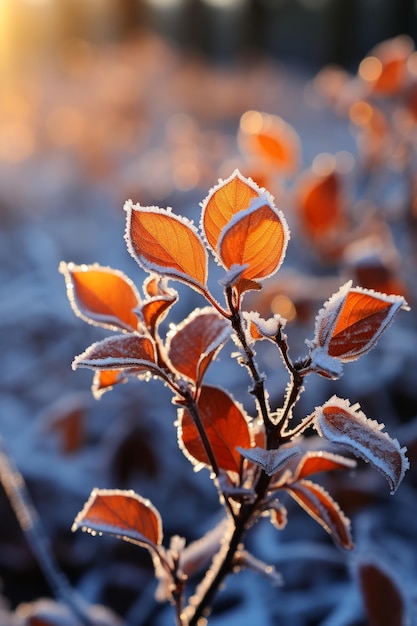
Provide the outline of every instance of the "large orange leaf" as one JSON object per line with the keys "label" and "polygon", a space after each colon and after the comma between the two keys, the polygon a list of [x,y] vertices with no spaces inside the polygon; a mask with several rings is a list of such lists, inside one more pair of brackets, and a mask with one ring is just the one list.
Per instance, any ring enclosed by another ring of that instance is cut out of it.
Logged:
{"label": "large orange leaf", "polygon": [[73,532],[79,528],[92,533],[106,533],[117,536],[127,541],[138,543],[147,547],[154,548],[162,543],[162,526],[160,514],[150,502],[130,490],[126,491],[111,489],[99,489],[95,488],[83,508],[76,517],[72,527]]}
{"label": "large orange leaf", "polygon": [[228,270],[234,265],[247,266],[241,275],[241,280],[259,280],[270,276],[277,271],[284,258],[289,235],[288,228],[284,217],[275,207],[271,206],[266,197],[262,197],[254,201],[247,210],[239,212],[225,227],[220,236],[218,244],[218,252],[222,263]]}
{"label": "large orange leaf", "polygon": [[68,297],[72,307],[77,316],[92,324],[116,330],[124,330],[133,331],[137,329],[138,320],[133,311],[138,305],[140,301],[140,297],[134,285],[122,272],[98,265],[77,265],[70,263],[61,262],[59,269],[65,278]]}
{"label": "large orange leaf", "polygon": [[208,366],[220,348],[230,336],[231,330],[229,322],[218,314],[212,309],[207,307],[203,309],[196,309],[182,324],[171,331],[168,337],[167,347],[170,360],[174,367],[182,374],[199,384]]}
{"label": "large orange leaf", "polygon": [[217,186],[210,190],[209,194],[205,199],[202,204],[201,227],[207,240],[215,255],[217,255],[217,246],[221,231],[231,220],[235,214],[243,210],[248,209],[252,201],[260,196],[262,190],[251,180],[246,178],[236,169],[230,177],[225,180],[221,180]]}
{"label": "large orange leaf", "polygon": [[154,207],[142,207],[129,201],[125,206],[127,217],[127,224],[125,237],[129,251],[141,267],[148,271],[152,271],[187,283],[204,292],[207,279],[207,252],[201,239],[191,223],[167,210]]}
{"label": "large orange leaf", "polygon": [[286,491],[305,509],[307,513],[321,525],[332,537],[337,544],[346,549],[354,548],[350,533],[350,520],[344,515],[339,506],[331,497],[323,487],[308,480],[301,480],[285,487]]}
{"label": "large orange leaf", "polygon": [[[244,448],[249,448],[251,444],[251,439],[247,420],[243,411],[229,395],[219,387],[208,386],[202,386],[198,402],[198,409],[200,418],[220,470],[240,472],[241,454],[236,450],[237,446]],[[200,463],[211,466],[196,426],[188,409],[179,409],[179,442],[185,454],[195,463]]]}
{"label": "large orange leaf", "polygon": [[358,405],[350,406],[348,401],[334,396],[322,406],[317,408],[315,412],[314,424],[319,434],[333,443],[341,445],[352,453],[368,462],[384,475],[390,486],[393,494],[402,480],[409,465],[405,448],[401,448],[397,440],[390,437],[387,432],[382,432],[384,425],[367,418],[360,409]]}
{"label": "large orange leaf", "polygon": [[256,111],[247,111],[241,116],[238,140],[241,150],[251,157],[259,158],[268,165],[274,166],[280,172],[287,174],[293,173],[299,165],[301,148],[300,139],[293,127],[278,116]]}

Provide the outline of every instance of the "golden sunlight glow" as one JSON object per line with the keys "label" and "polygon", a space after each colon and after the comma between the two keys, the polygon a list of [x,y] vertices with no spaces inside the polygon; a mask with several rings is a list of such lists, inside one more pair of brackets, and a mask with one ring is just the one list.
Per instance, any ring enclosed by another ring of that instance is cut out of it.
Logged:
{"label": "golden sunlight glow", "polygon": [[380,76],[382,72],[382,64],[380,60],[376,57],[372,56],[368,56],[360,63],[358,72],[360,77],[367,82],[373,82],[377,80]]}
{"label": "golden sunlight glow", "polygon": [[255,134],[260,132],[262,128],[264,122],[263,115],[257,111],[249,110],[244,113],[241,117],[240,122],[240,128],[243,133],[248,134]]}
{"label": "golden sunlight glow", "polygon": [[312,165],[312,169],[314,173],[320,176],[327,176],[331,174],[334,170],[336,165],[336,159],[331,153],[324,152],[317,155],[314,159]]}
{"label": "golden sunlight glow", "polygon": [[359,126],[365,126],[369,123],[372,118],[373,114],[373,110],[371,105],[364,101],[360,101],[353,104],[350,108],[349,113],[349,117],[351,121],[355,124]]}
{"label": "golden sunlight glow", "polygon": [[279,294],[272,299],[271,305],[271,309],[274,314],[278,314],[285,318],[289,322],[295,319],[296,315],[296,308],[294,304],[291,299],[287,296],[283,294]]}

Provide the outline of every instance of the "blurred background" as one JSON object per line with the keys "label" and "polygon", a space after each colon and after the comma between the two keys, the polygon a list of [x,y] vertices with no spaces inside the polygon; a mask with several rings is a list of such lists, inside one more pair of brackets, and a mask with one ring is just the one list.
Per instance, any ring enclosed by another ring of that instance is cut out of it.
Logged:
{"label": "blurred background", "polygon": [[[58,267],[61,260],[104,265],[123,270],[140,287],[144,274],[125,250],[123,203],[129,198],[144,205],[168,206],[199,223],[199,204],[219,178],[229,176],[236,167],[270,191],[290,224],[292,237],[284,267],[245,303],[266,317],[279,312],[286,318],[292,356],[305,355],[304,339],[313,337],[315,315],[325,300],[349,279],[367,288],[405,296],[413,310],[399,315],[373,352],[347,367],[341,380],[309,379],[295,418],[301,418],[334,393],[360,403],[367,416],[385,424],[389,433],[408,446],[412,466],[397,494],[391,498],[382,477],[363,467],[355,475],[325,477],[322,481],[352,520],[356,552],[341,555],[322,529],[289,503],[289,527],[280,533],[266,521],[255,528],[248,545],[258,557],[272,562],[283,575],[286,586],[278,589],[248,572],[231,579],[214,608],[213,626],[233,624],[351,626],[401,624],[404,615],[417,624],[417,528],[410,520],[416,519],[417,401],[416,257],[417,253],[417,4],[409,0],[0,0],[0,435],[25,481],[58,564],[85,602],[110,608],[109,622],[155,626],[173,623],[171,608],[154,604],[155,586],[149,554],[118,541],[71,533],[71,524],[93,487],[131,488],[153,501],[163,516],[165,538],[177,533],[192,541],[214,525],[219,514],[217,496],[205,471],[195,474],[176,444],[175,413],[169,393],[156,382],[129,381],[95,401],[90,392],[92,372],[70,370],[73,357],[107,334],[74,317]],[[2,489],[0,496],[0,625],[72,623],[61,602],[40,603],[54,595]],[[225,385],[253,415],[245,371],[228,361],[231,347],[208,372],[210,381]],[[268,376],[271,404],[278,406],[288,381],[274,351],[260,346],[259,361]],[[196,306],[205,306],[198,296],[179,286],[181,297],[169,321],[179,322]],[[2,482],[7,483],[7,456],[2,452]],[[215,289],[218,269],[211,269]]]}

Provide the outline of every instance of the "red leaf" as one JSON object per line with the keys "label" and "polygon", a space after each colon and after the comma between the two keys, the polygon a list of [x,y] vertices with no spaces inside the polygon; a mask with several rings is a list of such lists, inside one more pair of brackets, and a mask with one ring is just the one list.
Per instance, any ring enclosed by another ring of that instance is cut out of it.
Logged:
{"label": "red leaf", "polygon": [[322,451],[318,452],[309,451],[303,455],[294,473],[294,480],[299,480],[320,472],[341,469],[351,469],[356,467],[356,462],[348,458],[329,452]]}
{"label": "red leaf", "polygon": [[322,406],[317,408],[315,413],[314,424],[319,434],[333,443],[342,445],[359,457],[370,463],[385,476],[393,494],[402,480],[405,472],[409,466],[405,448],[401,448],[397,440],[392,438],[386,433],[381,431],[384,425],[369,419],[359,409],[358,405],[350,406],[348,402],[334,396]]}
{"label": "red leaf", "polygon": [[407,77],[407,61],[414,49],[414,45],[410,37],[404,36],[400,36],[387,40],[375,46],[368,56],[362,61],[359,67],[359,73],[361,78],[370,86],[371,90],[378,94],[389,95],[396,94],[404,87]]}
{"label": "red leaf", "polygon": [[187,283],[200,291],[204,291],[207,279],[207,252],[201,239],[191,223],[167,210],[156,207],[142,207],[129,202],[124,206],[127,213],[127,223],[125,237],[129,251],[141,267],[148,271],[152,271]]}
{"label": "red leaf", "polygon": [[73,532],[81,527],[82,530],[94,533],[106,533],[120,537],[125,540],[140,544],[146,547],[154,548],[162,543],[162,525],[159,513],[151,503],[130,490],[126,491],[110,489],[99,489],[95,488],[81,511],[75,518],[72,528]]}
{"label": "red leaf", "polygon": [[284,257],[289,236],[287,224],[282,214],[270,203],[266,197],[262,196],[253,202],[249,208],[238,213],[225,227],[222,231],[218,243],[218,252],[222,263],[228,270],[235,264],[248,267],[242,272],[241,279],[252,280],[259,280],[270,276],[276,272],[281,264]]}
{"label": "red leaf", "polygon": [[86,351],[75,358],[73,362],[73,369],[80,367],[84,367],[96,370],[124,370],[128,369],[143,370],[148,370],[159,373],[156,365],[154,344],[149,338],[133,334],[129,334],[106,338],[99,342],[92,344]]}
{"label": "red leaf", "polygon": [[[202,386],[198,402],[198,408],[202,424],[205,429],[207,436],[220,469],[227,471],[240,472],[241,456],[235,447],[249,448],[251,444],[249,428],[244,412],[228,394],[220,388],[209,386]],[[191,415],[188,409],[180,409],[179,414],[179,442],[184,452],[192,462],[210,466],[204,447]]]}
{"label": "red leaf", "polygon": [[321,239],[330,233],[333,233],[346,225],[346,219],[344,213],[344,200],[342,192],[340,176],[334,171],[324,175],[320,175],[313,172],[309,172],[299,181],[296,193],[296,205],[301,224],[307,235],[316,238]]}
{"label": "red leaf", "polygon": [[133,311],[138,305],[140,301],[140,297],[134,285],[122,272],[97,265],[78,265],[62,262],[59,267],[60,272],[65,276],[68,297],[76,315],[89,323],[116,330],[136,331],[139,321]]}
{"label": "red leaf", "polygon": [[254,111],[247,111],[241,116],[238,140],[242,151],[252,157],[257,157],[285,174],[292,174],[298,166],[300,158],[300,139],[294,128],[278,116]]}
{"label": "red leaf", "polygon": [[302,480],[293,484],[284,486],[288,492],[306,511],[313,518],[329,533],[337,544],[344,548],[349,549],[353,548],[353,545],[350,533],[350,522],[343,513],[338,505],[331,497],[324,488],[308,480]]}
{"label": "red leaf", "polygon": [[403,626],[405,623],[405,613],[404,598],[398,585],[390,574],[374,563],[361,563],[358,569],[359,577],[359,581],[369,622],[369,626]]}
{"label": "red leaf", "polygon": [[220,234],[225,226],[229,223],[235,214],[248,208],[253,200],[259,197],[262,191],[252,180],[246,178],[236,169],[229,178],[225,180],[220,180],[218,185],[211,190],[203,202],[202,207],[201,225],[207,241],[216,256],[217,254],[217,247]]}
{"label": "red leaf", "polygon": [[173,365],[179,372],[198,384],[200,383],[208,366],[220,348],[230,336],[231,329],[228,321],[219,315],[209,307],[202,309],[197,309],[179,326],[169,333],[167,347],[170,360]]}

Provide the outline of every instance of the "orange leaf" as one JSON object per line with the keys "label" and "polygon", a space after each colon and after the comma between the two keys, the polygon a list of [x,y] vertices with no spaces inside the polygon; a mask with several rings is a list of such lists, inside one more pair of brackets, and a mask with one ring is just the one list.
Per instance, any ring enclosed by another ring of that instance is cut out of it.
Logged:
{"label": "orange leaf", "polygon": [[124,370],[129,369],[151,371],[155,373],[162,373],[158,369],[156,364],[154,344],[149,338],[142,336],[131,334],[126,335],[120,335],[107,338],[99,342],[94,343],[81,354],[74,359],[73,364],[73,369],[80,367],[90,368],[96,370]]}
{"label": "orange leaf", "polygon": [[151,333],[154,334],[156,329],[161,321],[164,319],[169,309],[178,299],[178,294],[174,292],[174,294],[151,298],[143,303],[140,312],[144,323]]}
{"label": "orange leaf", "polygon": [[329,452],[322,451],[318,452],[308,451],[301,459],[294,473],[294,478],[296,481],[316,473],[333,470],[344,469],[351,469],[356,467],[356,462],[348,458]]}
{"label": "orange leaf", "polygon": [[94,533],[107,533],[146,547],[154,548],[162,543],[162,525],[159,513],[151,503],[130,490],[126,491],[111,489],[99,489],[95,488],[81,511],[75,518],[72,528],[73,532],[81,527],[82,530]]}
{"label": "orange leaf", "polygon": [[179,326],[169,333],[167,346],[168,354],[171,362],[178,371],[196,383],[200,383],[208,366],[220,348],[230,336],[231,331],[229,322],[208,307],[203,309],[197,309]]}
{"label": "orange leaf", "polygon": [[[205,429],[207,436],[220,469],[227,471],[240,472],[241,456],[235,447],[249,448],[251,444],[249,428],[244,412],[228,394],[220,388],[209,386],[202,386],[198,402],[198,408],[202,424]],[[179,442],[185,454],[193,462],[210,466],[204,447],[191,415],[188,409],[180,409],[179,414]]]}
{"label": "orange leaf", "polygon": [[224,266],[229,269],[235,264],[248,267],[242,272],[241,279],[258,280],[268,277],[275,273],[281,264],[284,257],[289,236],[288,228],[284,217],[275,207],[271,206],[265,197],[255,200],[247,210],[239,212],[224,228],[219,238],[218,247],[219,256]]}
{"label": "orange leaf", "polygon": [[321,238],[329,233],[339,229],[346,221],[343,213],[344,201],[342,192],[340,176],[334,171],[324,175],[320,175],[313,172],[309,172],[302,177],[298,184],[296,192],[296,205],[301,224],[307,235],[317,238]]}
{"label": "orange leaf", "polygon": [[384,41],[374,47],[370,54],[361,63],[359,67],[359,72],[360,76],[370,87],[373,92],[384,95],[392,95],[397,93],[404,87],[407,77],[407,60],[413,51],[414,45],[410,37],[401,35],[397,37]]}
{"label": "orange leaf", "polygon": [[216,255],[217,253],[217,246],[221,231],[231,220],[235,214],[248,208],[253,200],[259,197],[262,191],[252,180],[246,178],[236,169],[229,178],[225,180],[220,180],[218,185],[211,190],[203,202],[202,207],[201,226],[208,243]]}
{"label": "orange leaf", "polygon": [[294,128],[278,116],[254,111],[247,111],[241,116],[238,140],[243,152],[255,157],[260,158],[268,164],[278,167],[279,171],[289,174],[293,173],[298,166],[300,159],[300,139]]}
{"label": "orange leaf", "polygon": [[332,537],[337,544],[346,549],[354,548],[350,533],[350,520],[344,515],[339,506],[331,497],[324,488],[308,480],[301,480],[285,488],[288,492],[306,512],[322,526]]}
{"label": "orange leaf", "polygon": [[142,207],[129,201],[125,206],[127,214],[127,223],[125,237],[129,251],[141,267],[148,271],[152,271],[187,283],[200,291],[205,291],[204,287],[207,280],[207,252],[201,239],[191,223],[167,210],[154,207]]}
{"label": "orange leaf", "polygon": [[133,311],[138,305],[140,301],[140,297],[134,285],[122,272],[97,265],[78,265],[62,262],[59,267],[59,271],[65,276],[68,297],[76,315],[89,323],[115,330],[122,330],[132,331],[137,330],[138,320]]}
{"label": "orange leaf", "polygon": [[107,391],[112,390],[114,385],[126,382],[127,378],[122,370],[96,370],[94,374],[92,389],[93,396],[98,399]]}
{"label": "orange leaf", "polygon": [[350,406],[347,401],[334,396],[322,406],[317,408],[315,414],[314,424],[319,434],[332,442],[343,446],[372,465],[385,476],[393,494],[402,480],[405,472],[409,466],[405,448],[401,448],[397,440],[390,437],[386,432],[382,432],[383,425],[366,417],[359,409],[359,405]]}

